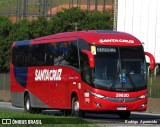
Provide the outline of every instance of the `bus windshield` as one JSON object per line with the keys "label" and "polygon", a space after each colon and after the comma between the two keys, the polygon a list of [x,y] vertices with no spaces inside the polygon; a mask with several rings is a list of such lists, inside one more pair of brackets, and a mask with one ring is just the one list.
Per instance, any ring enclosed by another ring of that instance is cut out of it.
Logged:
{"label": "bus windshield", "polygon": [[146,88],[146,68],[144,52],[142,47],[102,47],[98,46],[100,47],[96,47],[95,62],[95,68],[93,76],[93,83],[96,88],[109,90],[112,91],[132,91],[141,90]]}

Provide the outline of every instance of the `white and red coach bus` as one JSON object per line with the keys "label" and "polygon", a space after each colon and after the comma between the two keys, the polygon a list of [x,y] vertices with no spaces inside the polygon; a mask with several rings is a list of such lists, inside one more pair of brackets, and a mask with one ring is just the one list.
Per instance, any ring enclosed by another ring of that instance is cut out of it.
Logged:
{"label": "white and red coach bus", "polygon": [[30,40],[14,42],[12,46],[12,54],[10,66],[11,78],[11,101],[13,106],[24,107],[27,112],[33,112],[42,111],[42,109],[57,109],[61,110],[66,114],[70,114],[78,116],[82,116],[86,112],[101,112],[105,113],[110,112],[117,113],[122,118],[129,118],[131,111],[145,111],[147,107],[147,73],[145,55],[147,55],[150,59],[150,69],[154,69],[155,63],[154,57],[149,52],[144,52],[142,44],[138,39],[131,35],[126,33],[120,32],[101,30],[90,30],[86,31],[69,32],[52,35]]}

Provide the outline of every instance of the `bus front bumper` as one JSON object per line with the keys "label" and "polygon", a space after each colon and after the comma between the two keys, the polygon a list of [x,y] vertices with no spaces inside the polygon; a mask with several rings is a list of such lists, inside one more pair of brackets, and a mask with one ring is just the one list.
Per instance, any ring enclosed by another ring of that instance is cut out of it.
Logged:
{"label": "bus front bumper", "polygon": [[138,99],[134,101],[129,102],[128,103],[126,98],[121,98],[117,99],[120,101],[114,101],[97,98],[94,98],[92,102],[90,110],[97,111],[145,111],[147,107],[147,98],[142,99]]}

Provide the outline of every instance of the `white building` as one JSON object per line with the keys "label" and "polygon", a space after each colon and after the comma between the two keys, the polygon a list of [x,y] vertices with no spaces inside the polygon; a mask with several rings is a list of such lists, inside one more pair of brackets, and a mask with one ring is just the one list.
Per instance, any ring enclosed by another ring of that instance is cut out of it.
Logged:
{"label": "white building", "polygon": [[[160,0],[115,0],[116,6],[117,4],[115,11],[116,11],[115,16],[115,27],[117,31],[123,31],[131,34],[138,38],[140,41],[144,43],[144,50],[153,54],[155,58],[157,64],[160,64]],[[149,62],[149,60],[147,57],[147,62]]]}

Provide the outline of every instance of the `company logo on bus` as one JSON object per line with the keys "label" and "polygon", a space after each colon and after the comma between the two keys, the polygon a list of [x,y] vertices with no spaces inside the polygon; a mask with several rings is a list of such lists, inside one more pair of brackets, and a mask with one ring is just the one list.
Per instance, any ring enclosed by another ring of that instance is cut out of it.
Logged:
{"label": "company logo on bus", "polygon": [[50,69],[52,70],[48,69],[44,69],[42,70],[36,69],[35,72],[35,81],[60,81],[61,79],[62,69]]}
{"label": "company logo on bus", "polygon": [[100,43],[109,42],[114,42],[127,43],[131,43],[129,44],[134,43],[134,40],[131,40],[121,39],[100,39],[99,41]]}

